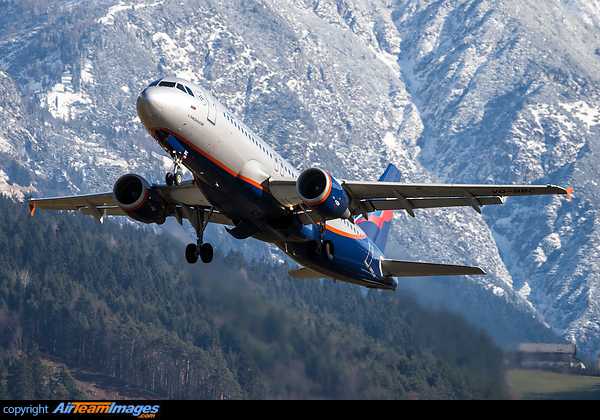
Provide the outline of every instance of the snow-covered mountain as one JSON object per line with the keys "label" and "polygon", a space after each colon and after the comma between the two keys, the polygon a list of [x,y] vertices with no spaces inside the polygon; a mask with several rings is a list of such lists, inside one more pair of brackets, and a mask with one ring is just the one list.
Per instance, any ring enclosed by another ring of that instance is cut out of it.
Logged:
{"label": "snow-covered mountain", "polygon": [[[398,211],[387,252],[392,257],[481,265],[490,274],[486,277],[403,281],[405,288],[428,300],[459,309],[503,341],[537,339],[528,326],[507,319],[507,307],[547,326],[593,355],[600,344],[598,280],[598,162],[600,50],[600,8],[596,2],[539,0],[523,1],[306,0],[146,1],[31,0],[0,2],[0,188],[17,194],[36,188],[39,193],[106,191],[123,172],[137,172],[154,182],[161,182],[170,161],[138,122],[134,103],[140,89],[159,76],[176,75],[204,85],[260,135],[300,169],[319,165],[341,178],[376,180],[389,161],[401,168],[404,182],[505,183],[548,183],[576,187],[572,204],[562,197],[513,198],[498,208],[485,208],[482,217],[471,209],[423,210],[414,218]],[[228,247],[234,241],[214,232]]]}

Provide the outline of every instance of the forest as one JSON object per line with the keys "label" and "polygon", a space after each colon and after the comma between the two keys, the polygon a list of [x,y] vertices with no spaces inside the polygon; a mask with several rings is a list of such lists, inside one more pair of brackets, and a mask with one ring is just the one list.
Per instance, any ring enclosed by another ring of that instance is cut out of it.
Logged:
{"label": "forest", "polygon": [[137,224],[106,221],[102,224],[80,214],[37,211],[32,218],[27,205],[0,195],[0,397],[4,399],[35,399],[85,398],[66,368],[56,372],[42,362],[46,356],[57,357],[148,390],[167,399],[505,399],[503,353],[488,334],[448,311],[424,309],[404,293],[372,291],[332,280],[292,280],[286,273],[294,266],[262,260],[247,261],[241,253],[216,250],[213,264],[189,266],[184,259],[184,245],[164,234],[158,234]]}

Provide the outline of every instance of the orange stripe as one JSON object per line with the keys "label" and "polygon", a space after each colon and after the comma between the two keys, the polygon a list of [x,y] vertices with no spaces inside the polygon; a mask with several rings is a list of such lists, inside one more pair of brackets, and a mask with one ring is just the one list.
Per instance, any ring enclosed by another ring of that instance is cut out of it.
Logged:
{"label": "orange stripe", "polygon": [[329,187],[327,192],[323,199],[316,203],[312,203],[309,205],[314,206],[315,206],[320,204],[324,202],[329,196],[331,192],[332,186],[332,181],[331,177],[328,172],[324,171],[327,175],[329,179]]}
{"label": "orange stripe", "polygon": [[264,191],[269,192],[269,189],[265,187],[262,186],[262,185],[255,181],[242,175],[238,174],[237,177],[237,178],[242,180]]}
{"label": "orange stripe", "polygon": [[342,236],[354,239],[364,239],[368,236],[366,234],[358,235],[343,231],[339,229],[333,227],[329,225],[326,225],[326,229],[331,231],[332,232],[341,236]]}
{"label": "orange stripe", "polygon": [[[165,128],[161,128],[161,130],[164,130],[185,143],[190,147],[215,164],[227,172],[235,177],[244,181],[264,191],[269,192],[269,189],[262,186],[262,185],[251,179],[241,175],[218,160],[207,153],[201,150],[188,140]],[[153,130],[156,131],[157,127]]]}

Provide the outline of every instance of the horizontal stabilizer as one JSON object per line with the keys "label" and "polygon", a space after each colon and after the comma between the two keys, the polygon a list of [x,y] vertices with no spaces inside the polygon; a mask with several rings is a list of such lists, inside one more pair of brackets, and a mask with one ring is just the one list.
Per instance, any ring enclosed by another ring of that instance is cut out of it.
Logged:
{"label": "horizontal stabilizer", "polygon": [[292,270],[287,273],[293,278],[296,279],[300,279],[327,278],[327,276],[307,268],[299,268],[301,269]]}
{"label": "horizontal stabilizer", "polygon": [[435,276],[462,275],[485,275],[486,273],[479,267],[455,265],[427,263],[395,260],[384,259],[380,261],[382,270],[384,276],[402,277]]}

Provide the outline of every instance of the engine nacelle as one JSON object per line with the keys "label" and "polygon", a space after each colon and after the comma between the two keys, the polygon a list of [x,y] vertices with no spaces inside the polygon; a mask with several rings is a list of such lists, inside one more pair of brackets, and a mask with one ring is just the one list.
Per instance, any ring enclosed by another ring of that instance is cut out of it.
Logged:
{"label": "engine nacelle", "polygon": [[312,209],[321,215],[327,218],[341,218],[348,219],[351,215],[348,208],[349,202],[347,194],[338,182],[327,172],[321,169],[315,168],[311,168],[302,172],[297,181],[296,185],[298,194],[302,201]]}
{"label": "engine nacelle", "polygon": [[113,189],[113,195],[120,209],[133,219],[148,224],[152,223],[163,224],[166,218],[166,209],[162,197],[145,179],[138,175],[132,174],[127,174],[119,178],[115,183]]}

